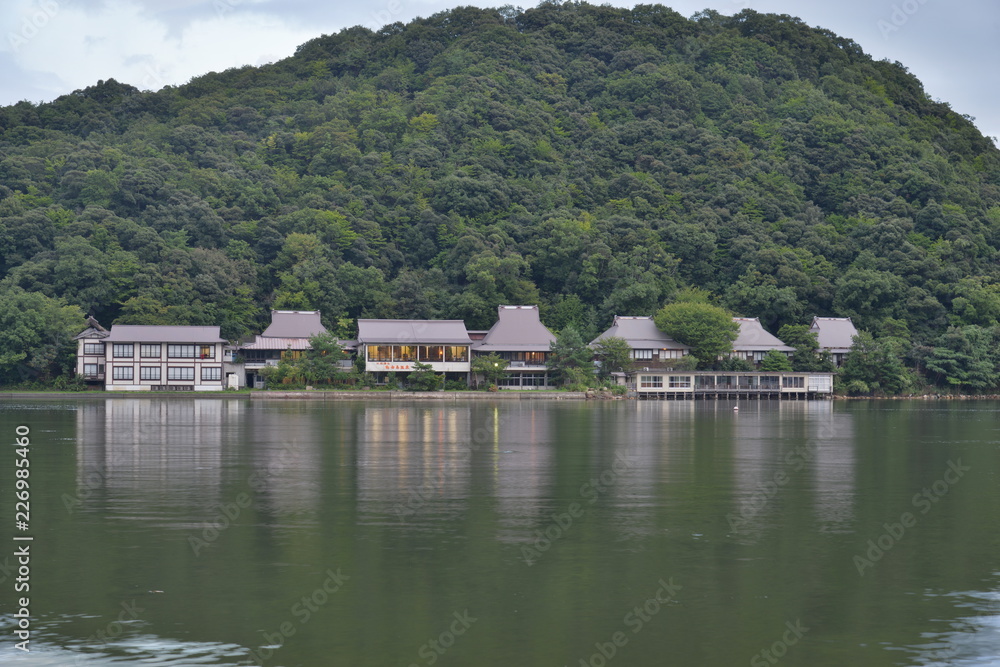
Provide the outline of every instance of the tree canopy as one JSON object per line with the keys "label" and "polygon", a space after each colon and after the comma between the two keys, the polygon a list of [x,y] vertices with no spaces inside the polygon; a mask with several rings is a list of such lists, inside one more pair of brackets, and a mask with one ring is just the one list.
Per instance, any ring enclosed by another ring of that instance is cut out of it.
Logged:
{"label": "tree canopy", "polygon": [[659,329],[676,340],[691,347],[691,354],[703,364],[713,364],[718,357],[729,354],[739,331],[739,326],[728,312],[722,308],[706,303],[695,301],[684,301],[667,304],[654,315],[654,322]]}

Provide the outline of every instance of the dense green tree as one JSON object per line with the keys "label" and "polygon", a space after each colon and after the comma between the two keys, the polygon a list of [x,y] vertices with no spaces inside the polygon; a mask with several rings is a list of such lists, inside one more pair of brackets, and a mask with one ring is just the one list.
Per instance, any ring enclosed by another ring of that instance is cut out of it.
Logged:
{"label": "dense green tree", "polygon": [[828,352],[820,352],[817,333],[810,331],[809,325],[796,325],[788,324],[781,327],[778,332],[778,338],[786,344],[796,349],[791,362],[792,370],[802,372],[834,372],[835,368]]}
{"label": "dense green tree", "polygon": [[593,352],[587,345],[574,327],[570,326],[563,329],[551,344],[547,363],[551,376],[557,384],[567,385],[572,384],[588,384],[594,375]]}
{"label": "dense green tree", "polygon": [[611,336],[603,338],[594,344],[594,352],[600,364],[599,375],[602,379],[608,378],[613,373],[626,371],[632,367],[631,348],[625,339]]}
{"label": "dense green tree", "polygon": [[772,372],[779,371],[792,371],[793,367],[787,356],[783,353],[776,350],[768,350],[759,365],[759,370]]}
{"label": "dense green tree", "polygon": [[707,303],[689,301],[669,304],[661,308],[654,317],[654,322],[659,329],[676,340],[691,347],[691,354],[704,364],[711,364],[719,357],[729,353],[739,331],[739,326],[728,312],[721,308]]}
{"label": "dense green tree", "polygon": [[509,362],[494,352],[487,355],[481,355],[477,356],[472,360],[471,367],[472,372],[483,376],[484,379],[488,385],[499,385],[500,381],[507,377],[507,370]]}
{"label": "dense green tree", "polygon": [[897,395],[911,387],[913,380],[894,350],[891,342],[881,339],[875,339],[868,331],[861,331],[853,338],[853,345],[839,373],[842,384],[850,394]]}
{"label": "dense green tree", "polygon": [[0,383],[7,384],[31,381],[48,381],[70,372],[75,361],[76,346],[72,337],[85,328],[83,312],[79,307],[68,305],[60,299],[51,298],[36,292],[29,292],[5,282],[0,284],[0,371]]}
{"label": "dense green tree", "polygon": [[407,375],[407,380],[408,388],[417,391],[435,391],[442,388],[444,375],[435,372],[431,364],[415,362],[413,371]]}
{"label": "dense green tree", "polygon": [[925,366],[929,376],[940,384],[963,391],[980,392],[994,389],[1000,385],[1000,327],[987,328],[974,325],[954,327],[934,341],[934,346],[925,360]]}

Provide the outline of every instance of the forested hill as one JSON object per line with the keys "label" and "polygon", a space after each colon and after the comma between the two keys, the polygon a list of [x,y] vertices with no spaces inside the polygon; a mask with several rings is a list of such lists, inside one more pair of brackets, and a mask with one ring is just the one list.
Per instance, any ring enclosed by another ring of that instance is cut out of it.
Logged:
{"label": "forested hill", "polygon": [[995,326],[1000,315],[1000,154],[969,120],[930,98],[901,64],[874,61],[850,40],[792,18],[745,11],[730,18],[709,11],[688,19],[658,4],[625,9],[548,2],[528,11],[463,8],[372,32],[358,27],[307,42],[289,59],[265,67],[234,69],[150,94],[110,80],[38,106],[24,102],[0,111],[0,292],[19,288],[63,299],[104,323],[220,324],[230,339],[262,329],[269,308],[320,309],[331,327],[355,317],[464,318],[471,329],[490,326],[497,304],[541,304],[543,319],[556,330],[572,322],[593,335],[616,315],[650,315],[685,285],[708,289],[737,314],[760,317],[769,329],[821,315],[853,316],[859,327],[930,342],[953,325]]}

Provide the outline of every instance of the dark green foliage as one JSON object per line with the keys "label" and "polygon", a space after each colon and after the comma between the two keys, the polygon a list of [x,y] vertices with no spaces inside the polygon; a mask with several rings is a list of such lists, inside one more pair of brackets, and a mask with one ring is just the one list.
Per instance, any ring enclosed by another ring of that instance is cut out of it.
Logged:
{"label": "dark green foliage", "polygon": [[631,348],[625,340],[619,337],[606,337],[594,345],[594,352],[600,362],[599,376],[603,379],[608,377],[613,373],[626,371],[632,367]]}
{"label": "dark green foliage", "polygon": [[496,352],[485,355],[478,356],[473,359],[471,365],[472,372],[482,375],[488,385],[498,385],[500,381],[507,376],[508,361],[501,358]]}
{"label": "dark green foliage", "polygon": [[717,357],[729,354],[739,331],[739,326],[728,312],[721,308],[710,304],[697,301],[688,301],[669,304],[660,309],[654,317],[654,322],[659,329],[674,339],[691,347],[690,354],[706,365],[711,365]]}
{"label": "dark green foliage", "polygon": [[65,374],[73,367],[77,345],[71,337],[84,328],[84,314],[79,307],[66,305],[61,299],[54,299],[39,293],[27,292],[19,287],[0,283],[0,384],[13,384],[46,381]]}
{"label": "dark green foliage", "polygon": [[817,334],[810,331],[808,325],[784,325],[779,329],[777,337],[787,345],[796,348],[791,363],[791,370],[803,372],[833,372],[835,369],[828,352],[820,352]]}
{"label": "dark green foliage", "polygon": [[902,393],[913,385],[913,379],[902,363],[891,339],[876,339],[866,331],[861,331],[854,338],[854,345],[846,357],[840,372],[840,379],[849,392],[853,394],[895,395]]}
{"label": "dark green foliage", "polygon": [[563,329],[550,345],[550,351],[547,364],[553,380],[558,384],[565,385],[580,385],[589,386],[594,376],[593,352],[587,345],[574,327],[570,326]]}
{"label": "dark green foliage", "polygon": [[1000,152],[965,118],[927,96],[920,83],[898,63],[872,61],[854,42],[791,18],[744,10],[732,18],[706,11],[689,20],[663,6],[614,7],[548,2],[527,10],[464,7],[375,32],[356,27],[304,43],[293,57],[269,66],[230,69],[149,94],[109,79],[45,105],[24,102],[0,110],[0,279],[79,306],[105,323],[220,324],[228,338],[262,330],[269,308],[319,308],[328,328],[344,317],[464,317],[472,328],[488,328],[500,303],[538,303],[552,328],[576,327],[589,341],[615,316],[648,314],[694,284],[718,302],[773,329],[817,314],[851,316],[858,325],[879,332],[890,319],[906,323],[914,346],[927,347],[951,326],[995,326],[1000,315]]}
{"label": "dark green foliage", "polygon": [[408,388],[415,391],[435,391],[441,389],[443,384],[444,375],[435,373],[431,364],[415,362],[413,371],[407,375]]}
{"label": "dark green foliage", "polygon": [[713,364],[714,370],[733,372],[750,372],[756,370],[752,363],[743,358],[731,356],[723,359]]}
{"label": "dark green foliage", "polygon": [[1000,382],[1000,328],[996,327],[987,328],[974,325],[951,328],[934,342],[934,346],[923,362],[930,376],[940,384],[964,391],[981,392],[996,388]]}

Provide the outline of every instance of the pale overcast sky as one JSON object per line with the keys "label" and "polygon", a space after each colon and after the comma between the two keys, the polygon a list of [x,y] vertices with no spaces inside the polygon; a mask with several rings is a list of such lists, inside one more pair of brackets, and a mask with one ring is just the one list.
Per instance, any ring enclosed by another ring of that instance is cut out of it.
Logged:
{"label": "pale overcast sky", "polygon": [[[298,45],[314,37],[358,24],[375,29],[386,23],[426,16],[459,5],[496,6],[518,2],[471,0],[161,0],[0,0],[0,106],[23,100],[42,102],[110,77],[151,91],[167,84],[181,84],[201,74],[247,64],[261,64],[290,56]],[[954,111],[975,117],[977,126],[988,136],[1000,137],[1000,2],[993,0],[676,0],[663,3],[687,17],[709,7],[729,16],[744,9],[793,15],[858,42],[873,58],[900,61],[922,81],[931,97],[950,103]],[[636,3],[616,0],[607,4],[629,7]]]}

